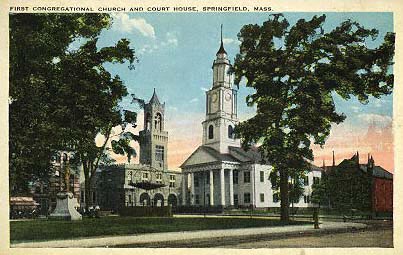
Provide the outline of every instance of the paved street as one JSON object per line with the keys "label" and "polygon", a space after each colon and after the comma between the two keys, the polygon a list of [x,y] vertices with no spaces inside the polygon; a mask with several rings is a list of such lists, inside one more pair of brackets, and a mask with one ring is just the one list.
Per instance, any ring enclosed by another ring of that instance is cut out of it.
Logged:
{"label": "paved street", "polygon": [[390,229],[384,230],[366,230],[348,233],[342,233],[319,235],[308,236],[270,240],[264,240],[253,242],[237,243],[239,244],[234,243],[218,246],[222,248],[233,248],[237,249],[250,248],[308,248],[335,247],[372,247],[393,248],[393,231]]}
{"label": "paved street", "polygon": [[[215,238],[214,242],[209,239],[198,239],[183,241],[175,241],[168,243],[154,243],[131,245],[124,245],[119,247],[146,247],[165,248],[169,247],[174,248],[229,248],[238,249],[261,248],[306,248],[339,247],[372,247],[389,248],[393,247],[393,223],[390,221],[365,221],[368,227],[362,228],[351,227],[349,228],[343,228],[343,227],[325,230],[323,228],[319,231],[312,231],[290,232],[282,234],[251,235],[237,236],[229,238],[223,237]],[[339,222],[340,226],[346,226],[344,222]]]}

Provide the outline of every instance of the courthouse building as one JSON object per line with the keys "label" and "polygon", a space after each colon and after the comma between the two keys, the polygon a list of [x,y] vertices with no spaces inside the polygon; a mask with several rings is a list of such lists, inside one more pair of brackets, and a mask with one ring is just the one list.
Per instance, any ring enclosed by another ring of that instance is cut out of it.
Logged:
{"label": "courthouse building", "polygon": [[160,102],[155,90],[149,102],[144,105],[144,129],[139,132],[140,140],[140,164],[119,164],[108,166],[102,166],[97,170],[96,175],[92,184],[91,205],[99,205],[102,210],[112,210],[117,211],[120,207],[135,206],[162,206],[171,205],[174,207],[180,204],[180,196],[182,176],[180,172],[168,170],[167,158],[168,140],[168,133],[165,129],[164,121],[165,113],[165,103]]}

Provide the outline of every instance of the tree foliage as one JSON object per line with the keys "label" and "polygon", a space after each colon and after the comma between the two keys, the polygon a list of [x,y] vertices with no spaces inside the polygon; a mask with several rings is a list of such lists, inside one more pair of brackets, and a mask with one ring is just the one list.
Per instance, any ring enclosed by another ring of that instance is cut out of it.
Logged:
{"label": "tree foliage", "polygon": [[[77,50],[60,58],[59,64],[58,77],[61,77],[61,83],[58,87],[56,92],[58,96],[53,104],[57,106],[57,123],[61,124],[60,129],[67,145],[77,152],[82,163],[84,172],[86,205],[92,202],[90,198],[91,180],[103,158],[103,154],[107,152],[107,145],[111,138],[113,127],[121,126],[122,131],[117,140],[112,143],[112,150],[119,154],[128,154],[129,159],[136,154],[134,150],[128,143],[133,139],[139,140],[131,133],[124,131],[128,125],[135,125],[137,118],[136,113],[121,108],[118,103],[128,94],[127,89],[118,75],[113,77],[104,67],[104,63],[123,63],[127,60],[131,66],[136,59],[134,50],[129,47],[129,40],[121,39],[113,46],[97,49],[97,38],[92,38]],[[105,137],[103,145],[99,147],[95,145],[95,138],[99,132]]]}
{"label": "tree foliage", "polygon": [[346,160],[337,166],[332,168],[332,170],[325,175],[324,181],[322,184],[325,191],[325,195],[323,199],[327,198],[330,208],[341,211],[345,211],[353,209],[357,209],[363,211],[370,211],[372,206],[372,177],[367,173],[363,172],[358,164],[355,160]]}
{"label": "tree foliage", "polygon": [[237,37],[241,40],[240,51],[236,57],[233,69],[236,84],[240,84],[241,80],[245,79],[247,87],[252,87],[256,91],[247,97],[246,102],[248,106],[256,106],[256,115],[236,126],[236,131],[243,140],[244,148],[256,143],[261,143],[260,151],[280,174],[281,214],[283,220],[289,220],[288,209],[288,177],[309,168],[308,160],[313,160],[311,144],[324,145],[333,123],[339,124],[345,119],[345,115],[336,111],[332,93],[336,93],[346,100],[355,95],[363,103],[367,103],[369,96],[380,97],[392,92],[394,75],[390,73],[394,51],[394,33],[387,33],[382,44],[376,48],[367,48],[365,41],[377,38],[378,31],[374,29],[366,29],[358,23],[350,20],[345,21],[331,31],[325,32],[323,26],[327,16],[314,16],[311,20],[300,19],[292,27],[282,14],[274,14],[261,25],[251,24],[243,26]]}
{"label": "tree foliage", "polygon": [[311,200],[313,204],[317,204],[319,208],[322,205],[328,205],[329,195],[328,191],[329,191],[327,186],[326,177],[322,176],[322,178],[319,183],[314,183],[312,186],[312,191]]}
{"label": "tree foliage", "polygon": [[55,81],[59,80],[55,75],[54,59],[65,54],[70,44],[77,38],[91,38],[97,36],[103,28],[108,26],[110,20],[107,15],[71,14],[67,15],[59,14],[11,14],[9,19],[10,45],[9,73],[10,77],[9,96],[9,127],[10,133],[9,141],[10,157],[9,161],[10,181],[10,193],[26,193],[28,189],[28,183],[38,178],[46,178],[51,167],[50,162],[52,156],[57,149],[58,137],[58,131],[53,120],[54,114],[50,99],[56,95],[53,90],[56,86]]}
{"label": "tree foliage", "polygon": [[[114,151],[120,153],[129,153],[130,157],[135,155],[135,150],[129,148],[129,140],[137,140],[136,135],[124,131],[127,125],[135,125],[137,117],[136,113],[121,108],[118,103],[129,93],[118,75],[113,76],[104,68],[105,63],[123,64],[127,62],[132,69],[137,58],[127,39],[121,39],[112,46],[101,48],[97,46],[98,36],[102,30],[110,26],[112,20],[108,14],[17,14],[10,17],[10,65],[10,137],[10,177],[20,180],[25,183],[40,174],[48,172],[50,159],[53,153],[59,150],[71,150],[83,166],[86,185],[86,197],[89,197],[90,187],[89,183],[97,167],[103,160],[108,161],[106,144],[111,140],[112,128],[120,125],[123,131],[118,138],[118,146],[112,146]],[[87,41],[76,50],[68,49],[72,42],[82,37]],[[95,138],[99,133],[105,136],[105,142],[99,148],[95,143]],[[30,164],[37,164],[35,173]],[[27,175],[20,179],[18,173]],[[43,157],[35,161],[39,154]]]}
{"label": "tree foliage", "polygon": [[[304,185],[303,180],[307,173],[307,171],[293,171],[294,176],[290,176],[288,183],[289,202],[290,204],[297,203],[304,194]],[[281,200],[280,187],[280,176],[278,171],[271,171],[269,175],[269,179],[271,183],[271,186],[274,191],[274,193],[278,195],[279,200]]]}

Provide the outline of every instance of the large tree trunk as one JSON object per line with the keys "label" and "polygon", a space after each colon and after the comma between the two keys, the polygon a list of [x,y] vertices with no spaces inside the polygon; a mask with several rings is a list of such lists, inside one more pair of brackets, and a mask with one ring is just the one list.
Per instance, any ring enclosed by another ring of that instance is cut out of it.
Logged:
{"label": "large tree trunk", "polygon": [[83,167],[84,172],[84,176],[85,180],[84,179],[85,186],[85,190],[84,195],[85,207],[87,213],[88,211],[88,209],[91,204],[91,185],[89,172],[90,170],[88,164],[88,162],[84,162]]}
{"label": "large tree trunk", "polygon": [[88,211],[88,209],[91,205],[92,207],[91,194],[91,189],[90,180],[91,179],[87,178],[85,180],[85,199],[86,211]]}
{"label": "large tree trunk", "polygon": [[288,173],[288,169],[284,168],[283,167],[280,171],[280,186],[281,206],[281,221],[289,221],[289,194]]}

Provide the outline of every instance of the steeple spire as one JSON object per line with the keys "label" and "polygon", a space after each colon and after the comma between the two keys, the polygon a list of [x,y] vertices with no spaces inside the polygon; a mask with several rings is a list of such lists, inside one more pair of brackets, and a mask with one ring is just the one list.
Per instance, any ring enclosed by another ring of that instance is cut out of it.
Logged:
{"label": "steeple spire", "polygon": [[221,23],[221,44],[219,49],[217,53],[218,54],[227,54],[227,53],[224,48],[223,41],[223,26]]}
{"label": "steeple spire", "polygon": [[154,104],[160,104],[160,102],[156,93],[156,91],[154,87],[154,91],[152,96],[149,102],[149,103]]}
{"label": "steeple spire", "polygon": [[223,44],[223,31],[222,33],[223,28],[223,24],[221,24],[221,44]]}

